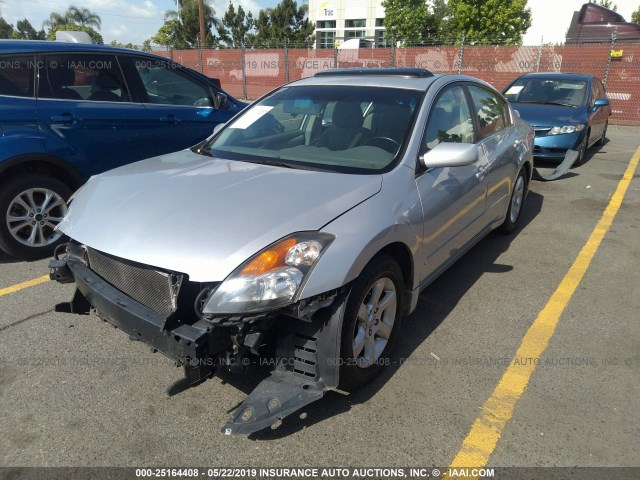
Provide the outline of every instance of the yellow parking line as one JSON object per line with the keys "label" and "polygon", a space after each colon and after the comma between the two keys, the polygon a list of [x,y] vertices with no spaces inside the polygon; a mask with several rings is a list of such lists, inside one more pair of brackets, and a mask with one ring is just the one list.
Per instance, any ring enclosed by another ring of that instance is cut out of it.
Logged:
{"label": "yellow parking line", "polygon": [[6,295],[19,291],[23,289],[41,284],[50,280],[49,275],[45,275],[40,277],[17,284],[4,288],[0,289],[0,297]]}
{"label": "yellow parking line", "polygon": [[481,468],[486,466],[490,456],[494,451],[505,425],[512,417],[515,405],[525,389],[538,362],[530,361],[514,361],[518,359],[538,359],[544,353],[554,332],[560,317],[578,286],[591,262],[602,240],[609,229],[620,207],[640,159],[640,147],[638,147],[603,214],[577,257],[546,305],[541,311],[525,335],[510,365],[505,371],[496,388],[481,408],[481,412],[452,462],[450,468]]}

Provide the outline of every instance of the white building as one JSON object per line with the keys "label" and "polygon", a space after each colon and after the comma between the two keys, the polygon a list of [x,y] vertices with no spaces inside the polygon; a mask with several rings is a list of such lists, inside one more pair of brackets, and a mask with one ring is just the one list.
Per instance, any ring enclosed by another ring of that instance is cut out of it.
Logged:
{"label": "white building", "polygon": [[354,38],[362,38],[361,46],[385,46],[383,21],[385,13],[380,0],[309,0],[308,18],[315,25],[316,41],[316,48],[333,48],[339,46],[342,42]]}

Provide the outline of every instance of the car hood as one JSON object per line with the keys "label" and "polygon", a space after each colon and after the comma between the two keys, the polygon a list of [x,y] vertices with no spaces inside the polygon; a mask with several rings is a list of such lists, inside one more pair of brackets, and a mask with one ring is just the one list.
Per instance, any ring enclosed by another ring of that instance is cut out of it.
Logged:
{"label": "car hood", "polygon": [[220,281],[251,256],[277,240],[294,232],[318,230],[338,216],[380,191],[382,175],[354,175],[294,169],[205,157],[186,150],[128,165],[94,177],[76,193],[67,214],[57,228],[73,239],[108,254],[160,268],[188,274],[192,281]]}
{"label": "car hood", "polygon": [[587,117],[582,108],[568,107],[552,105],[512,103],[512,108],[518,111],[521,118],[531,125],[537,127],[547,127],[560,126],[586,122]]}

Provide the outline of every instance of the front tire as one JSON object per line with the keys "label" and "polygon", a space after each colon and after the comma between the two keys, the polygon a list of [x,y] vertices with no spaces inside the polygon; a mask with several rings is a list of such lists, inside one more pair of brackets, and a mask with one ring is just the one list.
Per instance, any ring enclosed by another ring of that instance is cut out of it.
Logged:
{"label": "front tire", "polygon": [[67,185],[56,179],[45,175],[29,174],[18,177],[13,177],[0,186],[0,249],[11,255],[24,260],[30,260],[50,256],[58,245],[64,241],[64,235],[54,229],[66,213],[67,209],[66,203],[72,192]]}
{"label": "front tire", "polygon": [[353,283],[349,294],[346,299],[341,336],[341,347],[340,388],[346,391],[353,391],[368,383],[379,374],[384,366],[389,364],[389,355],[395,342],[404,310],[404,285],[402,273],[394,259],[386,254],[373,259]]}
{"label": "front tire", "polygon": [[509,206],[506,217],[503,223],[499,228],[500,233],[510,234],[515,230],[520,220],[527,193],[527,181],[524,167],[519,172],[516,178],[509,202]]}
{"label": "front tire", "polygon": [[586,155],[588,147],[590,131],[587,131],[579,147],[578,152],[579,152],[577,160],[573,164],[573,166],[579,166],[583,165],[586,161]]}

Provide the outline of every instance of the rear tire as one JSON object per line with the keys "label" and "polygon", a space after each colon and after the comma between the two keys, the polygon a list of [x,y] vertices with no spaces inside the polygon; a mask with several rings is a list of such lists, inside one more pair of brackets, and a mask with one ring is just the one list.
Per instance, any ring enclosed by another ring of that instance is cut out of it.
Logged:
{"label": "rear tire", "polygon": [[518,174],[516,178],[509,202],[509,206],[505,220],[498,229],[501,233],[508,234],[512,233],[516,228],[522,215],[522,211],[524,206],[527,192],[527,180],[524,167],[523,167]]}
{"label": "rear tire", "polygon": [[66,203],[72,192],[67,185],[55,178],[44,175],[32,174],[28,174],[17,177],[12,177],[0,186],[0,249],[11,255],[24,260],[31,260],[51,256],[55,248],[64,241],[65,237],[54,229],[66,213],[67,209]]}
{"label": "rear tire", "polygon": [[390,363],[389,356],[395,342],[404,310],[404,285],[402,273],[396,261],[388,255],[383,255],[373,259],[354,282],[346,299],[341,334],[341,359],[339,388],[348,391],[353,391],[365,385],[381,372],[382,368]]}

